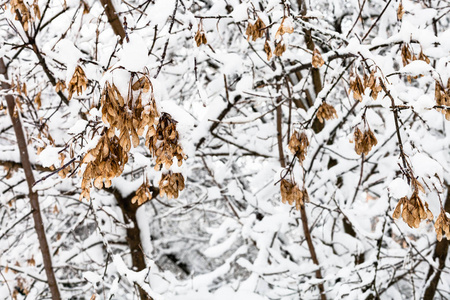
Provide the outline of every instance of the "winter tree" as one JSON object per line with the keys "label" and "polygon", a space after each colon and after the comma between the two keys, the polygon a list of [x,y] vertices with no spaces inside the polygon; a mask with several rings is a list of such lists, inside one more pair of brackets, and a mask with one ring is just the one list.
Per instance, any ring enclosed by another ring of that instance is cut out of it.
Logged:
{"label": "winter tree", "polygon": [[393,299],[450,299],[448,250],[450,234],[450,28],[449,1],[385,0],[334,1],[236,0],[199,1],[193,0],[13,0],[1,2],[0,15],[0,154],[0,299]]}

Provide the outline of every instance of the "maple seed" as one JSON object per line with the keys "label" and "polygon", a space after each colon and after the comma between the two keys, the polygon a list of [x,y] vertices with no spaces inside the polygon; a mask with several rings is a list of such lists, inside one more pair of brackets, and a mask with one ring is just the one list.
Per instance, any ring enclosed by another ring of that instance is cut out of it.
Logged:
{"label": "maple seed", "polygon": [[324,121],[325,120],[329,120],[337,118],[337,114],[335,108],[325,102],[324,101],[318,109],[317,113],[317,117],[322,124]]}
{"label": "maple seed", "polygon": [[290,181],[289,181],[285,179],[281,179],[280,188],[281,195],[283,204],[284,203],[288,203],[291,205],[295,203],[295,208],[299,211],[301,207],[305,202],[309,202],[309,195],[304,187],[301,191],[298,186]]}
{"label": "maple seed", "polygon": [[365,131],[362,133],[360,129],[356,128],[354,133],[355,151],[360,156],[363,152],[365,156],[366,155],[370,152],[373,146],[377,145],[377,140],[374,134],[370,129]]}
{"label": "maple seed", "polygon": [[404,14],[405,10],[404,12],[404,8],[401,1],[400,3],[397,10],[397,16],[398,20],[402,20],[402,18]]}
{"label": "maple seed", "polygon": [[289,148],[292,153],[293,154],[297,157],[300,162],[303,162],[307,154],[307,147],[309,146],[309,142],[307,137],[305,133],[304,132],[300,133],[296,131],[294,131],[289,142],[288,148]]}
{"label": "maple seed", "polygon": [[315,48],[313,52],[312,61],[312,66],[315,68],[319,68],[324,65],[324,61],[321,56],[320,52]]}
{"label": "maple seed", "polygon": [[353,91],[353,96],[355,100],[362,101],[362,96],[364,93],[364,87],[360,78],[357,73],[350,82],[350,86],[349,91]]}
{"label": "maple seed", "polygon": [[444,108],[437,108],[437,111],[440,111],[445,116],[446,120],[450,121],[450,109],[447,107],[450,107],[450,78],[449,78],[446,89],[443,87],[441,85],[437,80],[435,83],[435,98],[436,104],[437,106],[446,107]]}
{"label": "maple seed", "polygon": [[272,51],[268,40],[265,41],[264,50],[267,56],[267,60],[270,61],[272,57]]}
{"label": "maple seed", "polygon": [[79,95],[83,93],[83,90],[86,90],[87,84],[87,79],[83,70],[80,66],[77,66],[75,70],[71,80],[70,80],[68,89],[69,93],[68,99],[70,100],[71,99],[74,92],[76,92],[78,96]]}
{"label": "maple seed", "polygon": [[262,20],[258,17],[258,18],[254,24],[248,23],[248,26],[246,30],[247,38],[247,40],[250,40],[251,37],[252,41],[256,41],[258,38],[262,38],[264,34],[264,33],[262,29],[266,27],[266,26]]}
{"label": "maple seed", "polygon": [[[414,191],[410,199],[406,197],[401,198],[394,211],[393,216],[394,219],[398,219],[401,214],[403,221],[413,228],[417,228],[420,226],[420,222],[425,219],[432,220],[433,216],[431,212],[428,207],[427,203],[424,205],[418,195],[418,189],[414,187]],[[439,232],[438,237],[439,239]]]}
{"label": "maple seed", "polygon": [[138,202],[138,206],[139,206],[148,201],[152,199],[153,197],[152,191],[150,190],[150,186],[147,181],[140,186],[136,192],[134,197],[132,198],[131,203],[135,203]]}
{"label": "maple seed", "polygon": [[280,26],[277,31],[275,37],[277,40],[282,37],[285,33],[289,33],[290,34],[294,32],[294,30],[292,24],[291,18],[288,18],[288,22],[286,17],[283,17]]}
{"label": "maple seed", "polygon": [[434,225],[438,241],[441,241],[444,233],[448,240],[450,240],[450,221],[446,214],[444,210],[441,209],[440,213],[436,220],[435,225]]}
{"label": "maple seed", "polygon": [[276,56],[280,57],[286,50],[286,46],[284,42],[283,41],[277,42],[275,40],[275,49],[273,53]]}
{"label": "maple seed", "polygon": [[196,42],[198,48],[199,47],[203,44],[207,44],[206,34],[205,33],[202,27],[201,29],[199,25],[199,27],[194,38]]}
{"label": "maple seed", "polygon": [[182,174],[180,173],[174,173],[170,172],[165,174],[164,175],[163,173],[159,183],[160,192],[160,196],[167,194],[168,199],[174,198],[178,198],[179,192],[180,191],[184,190],[185,185],[184,184],[184,178]]}

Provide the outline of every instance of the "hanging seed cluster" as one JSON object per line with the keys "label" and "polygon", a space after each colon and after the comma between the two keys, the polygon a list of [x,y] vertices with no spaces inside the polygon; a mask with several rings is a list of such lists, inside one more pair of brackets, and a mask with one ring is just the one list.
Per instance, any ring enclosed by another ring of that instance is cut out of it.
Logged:
{"label": "hanging seed cluster", "polygon": [[270,61],[270,59],[271,59],[273,55],[272,56],[272,52],[269,41],[266,39],[264,46],[264,52],[265,52],[267,56],[267,60]]}
{"label": "hanging seed cluster", "polygon": [[282,38],[283,35],[287,33],[290,34],[294,32],[294,29],[290,20],[290,18],[283,17],[283,18],[279,27],[276,33],[275,38],[275,39],[279,39]]}
{"label": "hanging seed cluster", "polygon": [[435,99],[437,106],[447,106],[444,108],[437,108],[437,110],[442,112],[447,120],[450,121],[450,78],[449,78],[447,83],[447,87],[446,89],[442,87],[440,83],[436,80],[435,89]]}
{"label": "hanging seed cluster", "polygon": [[303,162],[306,156],[307,152],[307,147],[309,146],[309,142],[307,137],[305,133],[303,132],[299,133],[298,131],[294,131],[289,142],[288,148],[289,148],[292,153],[293,154],[297,157],[300,163]]}
{"label": "hanging seed cluster", "polygon": [[[28,31],[29,27],[29,23],[34,21],[35,18],[40,20],[41,16],[41,15],[37,0],[34,0],[30,7],[27,7],[23,0],[12,0],[8,2],[10,2],[11,10],[12,13],[15,14],[15,20],[20,20],[25,31]],[[32,9],[34,13],[34,17],[31,13],[31,9]]]}
{"label": "hanging seed cluster", "polygon": [[371,130],[370,128],[362,133],[360,129],[356,127],[354,132],[355,152],[360,156],[363,152],[365,156],[366,155],[370,152],[373,146],[377,145],[377,140],[374,134]]}
{"label": "hanging seed cluster", "polygon": [[418,56],[415,55],[411,45],[407,44],[403,44],[402,47],[401,52],[402,62],[404,67],[413,61],[417,60],[421,60],[424,61],[429,64],[430,63],[430,59],[424,54],[422,50],[420,52]]}
{"label": "hanging seed cluster", "polygon": [[337,118],[337,113],[335,108],[325,102],[324,101],[318,109],[317,114],[318,121],[319,120],[322,124],[324,121],[325,120],[329,120]]}
{"label": "hanging seed cluster", "polygon": [[441,209],[440,213],[434,225],[438,241],[441,241],[444,234],[446,236],[447,240],[450,240],[450,221],[446,214],[445,210]]}
{"label": "hanging seed cluster", "polygon": [[357,73],[351,76],[349,92],[352,92],[355,100],[362,101],[362,97],[365,93],[365,89],[368,88],[371,90],[370,95],[375,101],[377,98],[378,94],[382,89],[381,85],[377,82],[377,78],[375,75],[376,71],[371,71],[370,75],[364,74],[363,82]]}
{"label": "hanging seed cluster", "polygon": [[280,190],[283,204],[284,203],[289,203],[289,205],[291,205],[295,203],[295,208],[299,211],[301,207],[305,202],[309,202],[309,196],[305,188],[304,187],[301,191],[300,189],[296,184],[288,180],[282,178],[280,186]]}
{"label": "hanging seed cluster", "polygon": [[183,175],[180,173],[175,173],[170,172],[163,174],[159,183],[160,193],[161,198],[165,194],[167,195],[168,199],[174,198],[178,198],[179,192],[183,190],[185,186],[184,179]]}
{"label": "hanging seed cluster", "polygon": [[[105,124],[109,124],[109,128],[105,130],[96,147],[88,152],[82,162],[88,164],[83,174],[81,198],[89,198],[89,192],[93,180],[95,188],[111,187],[111,179],[121,174],[128,159],[128,153],[132,146],[137,147],[140,143],[139,137],[143,137],[146,128],[145,144],[156,161],[155,169],[160,170],[164,164],[167,170],[173,165],[173,157],[177,157],[179,167],[186,157],[179,142],[179,136],[176,126],[176,122],[167,112],[159,115],[153,93],[153,88],[147,76],[142,76],[132,84],[130,83],[131,90],[126,98],[122,96],[116,86],[107,82],[101,96],[102,120]],[[161,193],[166,194],[170,197],[178,197],[179,191],[184,190],[184,179],[181,173],[169,174],[163,174],[160,183]],[[131,202],[140,204],[152,199],[149,185],[146,181],[138,190]],[[144,103],[143,97],[151,90],[150,101]]]}
{"label": "hanging seed cluster", "polygon": [[155,158],[156,156],[156,161],[155,170],[161,170],[163,165],[168,169],[172,166],[174,157],[176,157],[178,161],[178,166],[181,166],[183,161],[186,157],[181,146],[178,141],[179,135],[176,126],[176,121],[167,113],[162,113],[162,114],[156,127],[152,127],[147,131],[146,142],[146,146],[149,147],[150,151]]}
{"label": "hanging seed cluster", "polygon": [[401,214],[403,221],[413,228],[419,228],[421,220],[433,220],[433,216],[431,212],[428,207],[428,203],[423,204],[422,200],[421,200],[418,195],[419,190],[416,186],[410,199],[406,197],[401,198],[394,211],[393,216],[394,219],[398,219]]}
{"label": "hanging seed cluster", "polygon": [[206,35],[201,25],[199,25],[198,31],[196,33],[194,38],[198,48],[200,45],[205,44],[205,45],[207,44],[207,40]]}
{"label": "hanging seed cluster", "polygon": [[139,187],[131,201],[133,204],[137,202],[139,206],[153,198],[153,194],[150,188],[150,186],[148,182],[146,181]]}
{"label": "hanging seed cluster", "polygon": [[264,36],[264,32],[263,30],[266,26],[259,16],[258,18],[254,24],[252,24],[249,22],[246,30],[247,40],[253,39],[252,40],[252,41],[256,41],[258,38],[262,38]]}
{"label": "hanging seed cluster", "polygon": [[316,47],[313,52],[312,61],[312,66],[315,68],[319,68],[324,65],[324,61],[319,51],[318,51]]}
{"label": "hanging seed cluster", "polygon": [[120,143],[118,138],[115,134],[113,128],[109,128],[102,136],[94,149],[89,150],[87,154],[84,157],[82,162],[87,165],[84,171],[81,185],[82,191],[80,196],[80,200],[84,198],[88,200],[90,199],[90,189],[92,186],[92,180],[94,186],[99,189],[104,187],[106,188],[110,187],[112,183],[111,180],[115,177],[120,175],[123,171],[124,167],[128,160],[128,151],[125,150]]}
{"label": "hanging seed cluster", "polygon": [[83,93],[84,90],[86,90],[87,84],[87,79],[85,74],[83,70],[80,66],[77,66],[71,79],[69,83],[68,90],[69,93],[68,98],[70,100],[75,92],[79,95]]}
{"label": "hanging seed cluster", "polygon": [[60,91],[64,91],[66,88],[65,82],[63,80],[59,80],[56,84],[55,89],[57,93]]}

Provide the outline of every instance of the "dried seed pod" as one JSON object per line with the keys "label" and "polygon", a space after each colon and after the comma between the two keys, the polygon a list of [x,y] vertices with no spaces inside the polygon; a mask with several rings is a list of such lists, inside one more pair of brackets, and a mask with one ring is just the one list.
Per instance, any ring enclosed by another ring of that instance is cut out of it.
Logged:
{"label": "dried seed pod", "polygon": [[450,221],[448,217],[447,216],[445,211],[441,209],[440,213],[436,220],[435,225],[434,225],[438,241],[442,241],[443,233],[449,241],[450,239]]}
{"label": "dried seed pod", "polygon": [[248,26],[246,30],[247,38],[247,40],[250,40],[251,37],[252,41],[256,41],[258,38],[262,38],[264,35],[264,34],[263,30],[266,26],[262,20],[258,17],[258,18],[254,24],[248,23]]}
{"label": "dried seed pod", "polygon": [[404,8],[401,1],[400,1],[397,11],[397,16],[398,20],[402,20],[402,18],[404,14],[405,10],[404,12]]}
{"label": "dried seed pod", "polygon": [[173,158],[176,157],[178,161],[178,165],[182,165],[182,160],[186,158],[178,141],[179,134],[176,128],[176,121],[167,113],[163,113],[160,118],[156,128],[148,130],[146,138],[146,144],[149,148],[152,155],[156,157],[156,162],[155,169],[160,170],[164,164],[166,169],[169,169],[173,162]]}
{"label": "dried seed pod", "polygon": [[180,191],[184,190],[185,185],[184,184],[184,178],[182,174],[180,173],[174,173],[170,172],[165,174],[164,175],[163,173],[159,183],[160,193],[161,198],[165,194],[167,195],[168,199],[174,198],[178,198],[179,194]]}
{"label": "dried seed pod", "polygon": [[365,156],[366,155],[370,152],[373,146],[377,145],[377,140],[374,134],[371,130],[370,128],[362,133],[360,129],[359,128],[355,128],[354,135],[355,148],[355,152],[360,156],[363,152]]}
{"label": "dried seed pod", "polygon": [[286,46],[284,42],[282,41],[278,42],[275,42],[275,49],[273,53],[276,56],[280,57],[286,50]]}
{"label": "dried seed pod", "polygon": [[288,202],[290,206],[291,205],[295,203],[296,210],[300,210],[301,206],[304,205],[305,202],[309,202],[309,195],[304,187],[301,191],[297,185],[285,179],[281,179],[280,186],[280,190],[283,204],[284,203]]}
{"label": "dried seed pod", "polygon": [[267,56],[267,60],[270,61],[272,57],[272,51],[268,40],[265,41],[264,50]]}
{"label": "dried seed pod", "polygon": [[324,65],[324,61],[320,53],[317,49],[318,48],[314,48],[312,59],[312,66],[315,68],[319,68]]}
{"label": "dried seed pod", "polygon": [[280,26],[277,31],[275,37],[277,40],[281,38],[285,33],[289,33],[290,34],[294,32],[294,31],[291,18],[289,18],[283,17]]}
{"label": "dried seed pod", "polygon": [[360,78],[357,73],[351,81],[350,79],[350,86],[349,91],[353,91],[353,96],[355,100],[362,101],[362,96],[364,93],[364,87]]}
{"label": "dried seed pod", "polygon": [[71,99],[74,92],[76,92],[78,96],[79,95],[83,93],[83,90],[85,90],[87,86],[87,79],[83,70],[80,66],[77,66],[75,70],[71,80],[70,80],[68,88],[69,94],[68,99],[70,100]]}
{"label": "dried seed pod", "polygon": [[139,187],[131,201],[134,205],[137,201],[139,206],[148,201],[152,199],[153,199],[153,194],[151,190],[150,191],[150,186],[147,181],[146,181]]}
{"label": "dried seed pod", "polygon": [[56,84],[56,87],[55,87],[57,94],[60,91],[64,91],[66,88],[65,82],[63,80],[59,80]]}
{"label": "dried seed pod", "polygon": [[198,31],[197,31],[194,39],[195,39],[198,48],[199,47],[203,44],[207,44],[207,41],[205,32],[201,29],[199,27]]}
{"label": "dried seed pod", "polygon": [[409,226],[413,228],[417,228],[420,226],[420,222],[425,219],[432,220],[433,216],[431,212],[428,207],[428,203],[423,204],[421,199],[419,198],[417,189],[415,189],[410,199],[406,197],[401,198],[394,211],[393,216],[394,219],[398,219],[400,216],[400,211],[404,222]]}
{"label": "dried seed pod", "polygon": [[[435,98],[436,104],[437,106],[441,106],[450,107],[450,77],[447,85],[447,89],[441,86],[441,84],[437,81],[436,80],[435,87]],[[440,111],[445,116],[446,120],[450,121],[450,109],[448,108],[437,108],[437,111]]]}
{"label": "dried seed pod", "polygon": [[403,66],[405,66],[410,63],[413,59],[413,56],[410,50],[408,45],[406,44],[404,44],[402,45],[401,54]]}
{"label": "dried seed pod", "polygon": [[306,156],[307,152],[307,148],[309,145],[309,141],[304,131],[300,133],[296,131],[294,131],[289,142],[288,148],[289,148],[292,153],[293,154],[297,157],[300,162],[303,162]]}
{"label": "dried seed pod", "polygon": [[332,119],[337,118],[337,114],[335,108],[324,101],[318,109],[317,113],[317,117],[322,124],[325,121],[323,120],[328,120]]}

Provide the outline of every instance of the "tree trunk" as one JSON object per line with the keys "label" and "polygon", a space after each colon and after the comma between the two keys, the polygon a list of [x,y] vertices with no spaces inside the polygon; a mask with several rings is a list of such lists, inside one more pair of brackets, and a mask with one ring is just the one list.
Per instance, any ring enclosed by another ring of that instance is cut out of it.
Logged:
{"label": "tree trunk", "polygon": [[[448,239],[444,237],[442,240],[437,242],[436,245],[433,257],[433,259],[438,259],[439,265],[438,269],[435,272],[431,266],[427,275],[427,282],[433,277],[429,283],[429,284],[425,291],[424,295],[424,299],[433,299],[437,289],[439,283],[442,270],[445,268],[445,264],[446,258],[448,253],[449,243]],[[447,190],[447,194],[444,206],[445,211],[450,213],[450,185],[446,183]]]}
{"label": "tree trunk", "polygon": [[[127,235],[126,239],[129,247],[132,259],[132,271],[140,271],[146,269],[145,257],[143,252],[140,234],[140,230],[138,225],[136,215],[138,207],[137,201],[134,205],[131,201],[135,194],[128,195],[127,197],[123,197],[118,190],[114,190],[113,192],[116,199],[122,211],[124,218],[125,222],[131,222],[133,226],[126,230]],[[140,298],[142,300],[147,300],[152,299],[140,286],[136,285],[137,289],[139,290]],[[154,197],[159,193],[155,188],[152,192]]]}
{"label": "tree trunk", "polygon": [[[40,248],[43,257],[43,261],[48,283],[53,300],[57,300],[61,299],[52,265],[52,260],[50,251],[41,214],[38,196],[37,192],[33,191],[33,185],[35,181],[27,149],[27,143],[18,112],[15,112],[15,101],[13,95],[6,95],[8,111],[13,125],[19,149],[21,162],[22,164],[29,190],[29,196],[34,222],[35,230],[37,234]],[[0,57],[0,74],[4,75],[6,80],[8,77],[7,70],[3,60]],[[6,82],[2,82],[2,89],[11,89],[10,85]]]}

